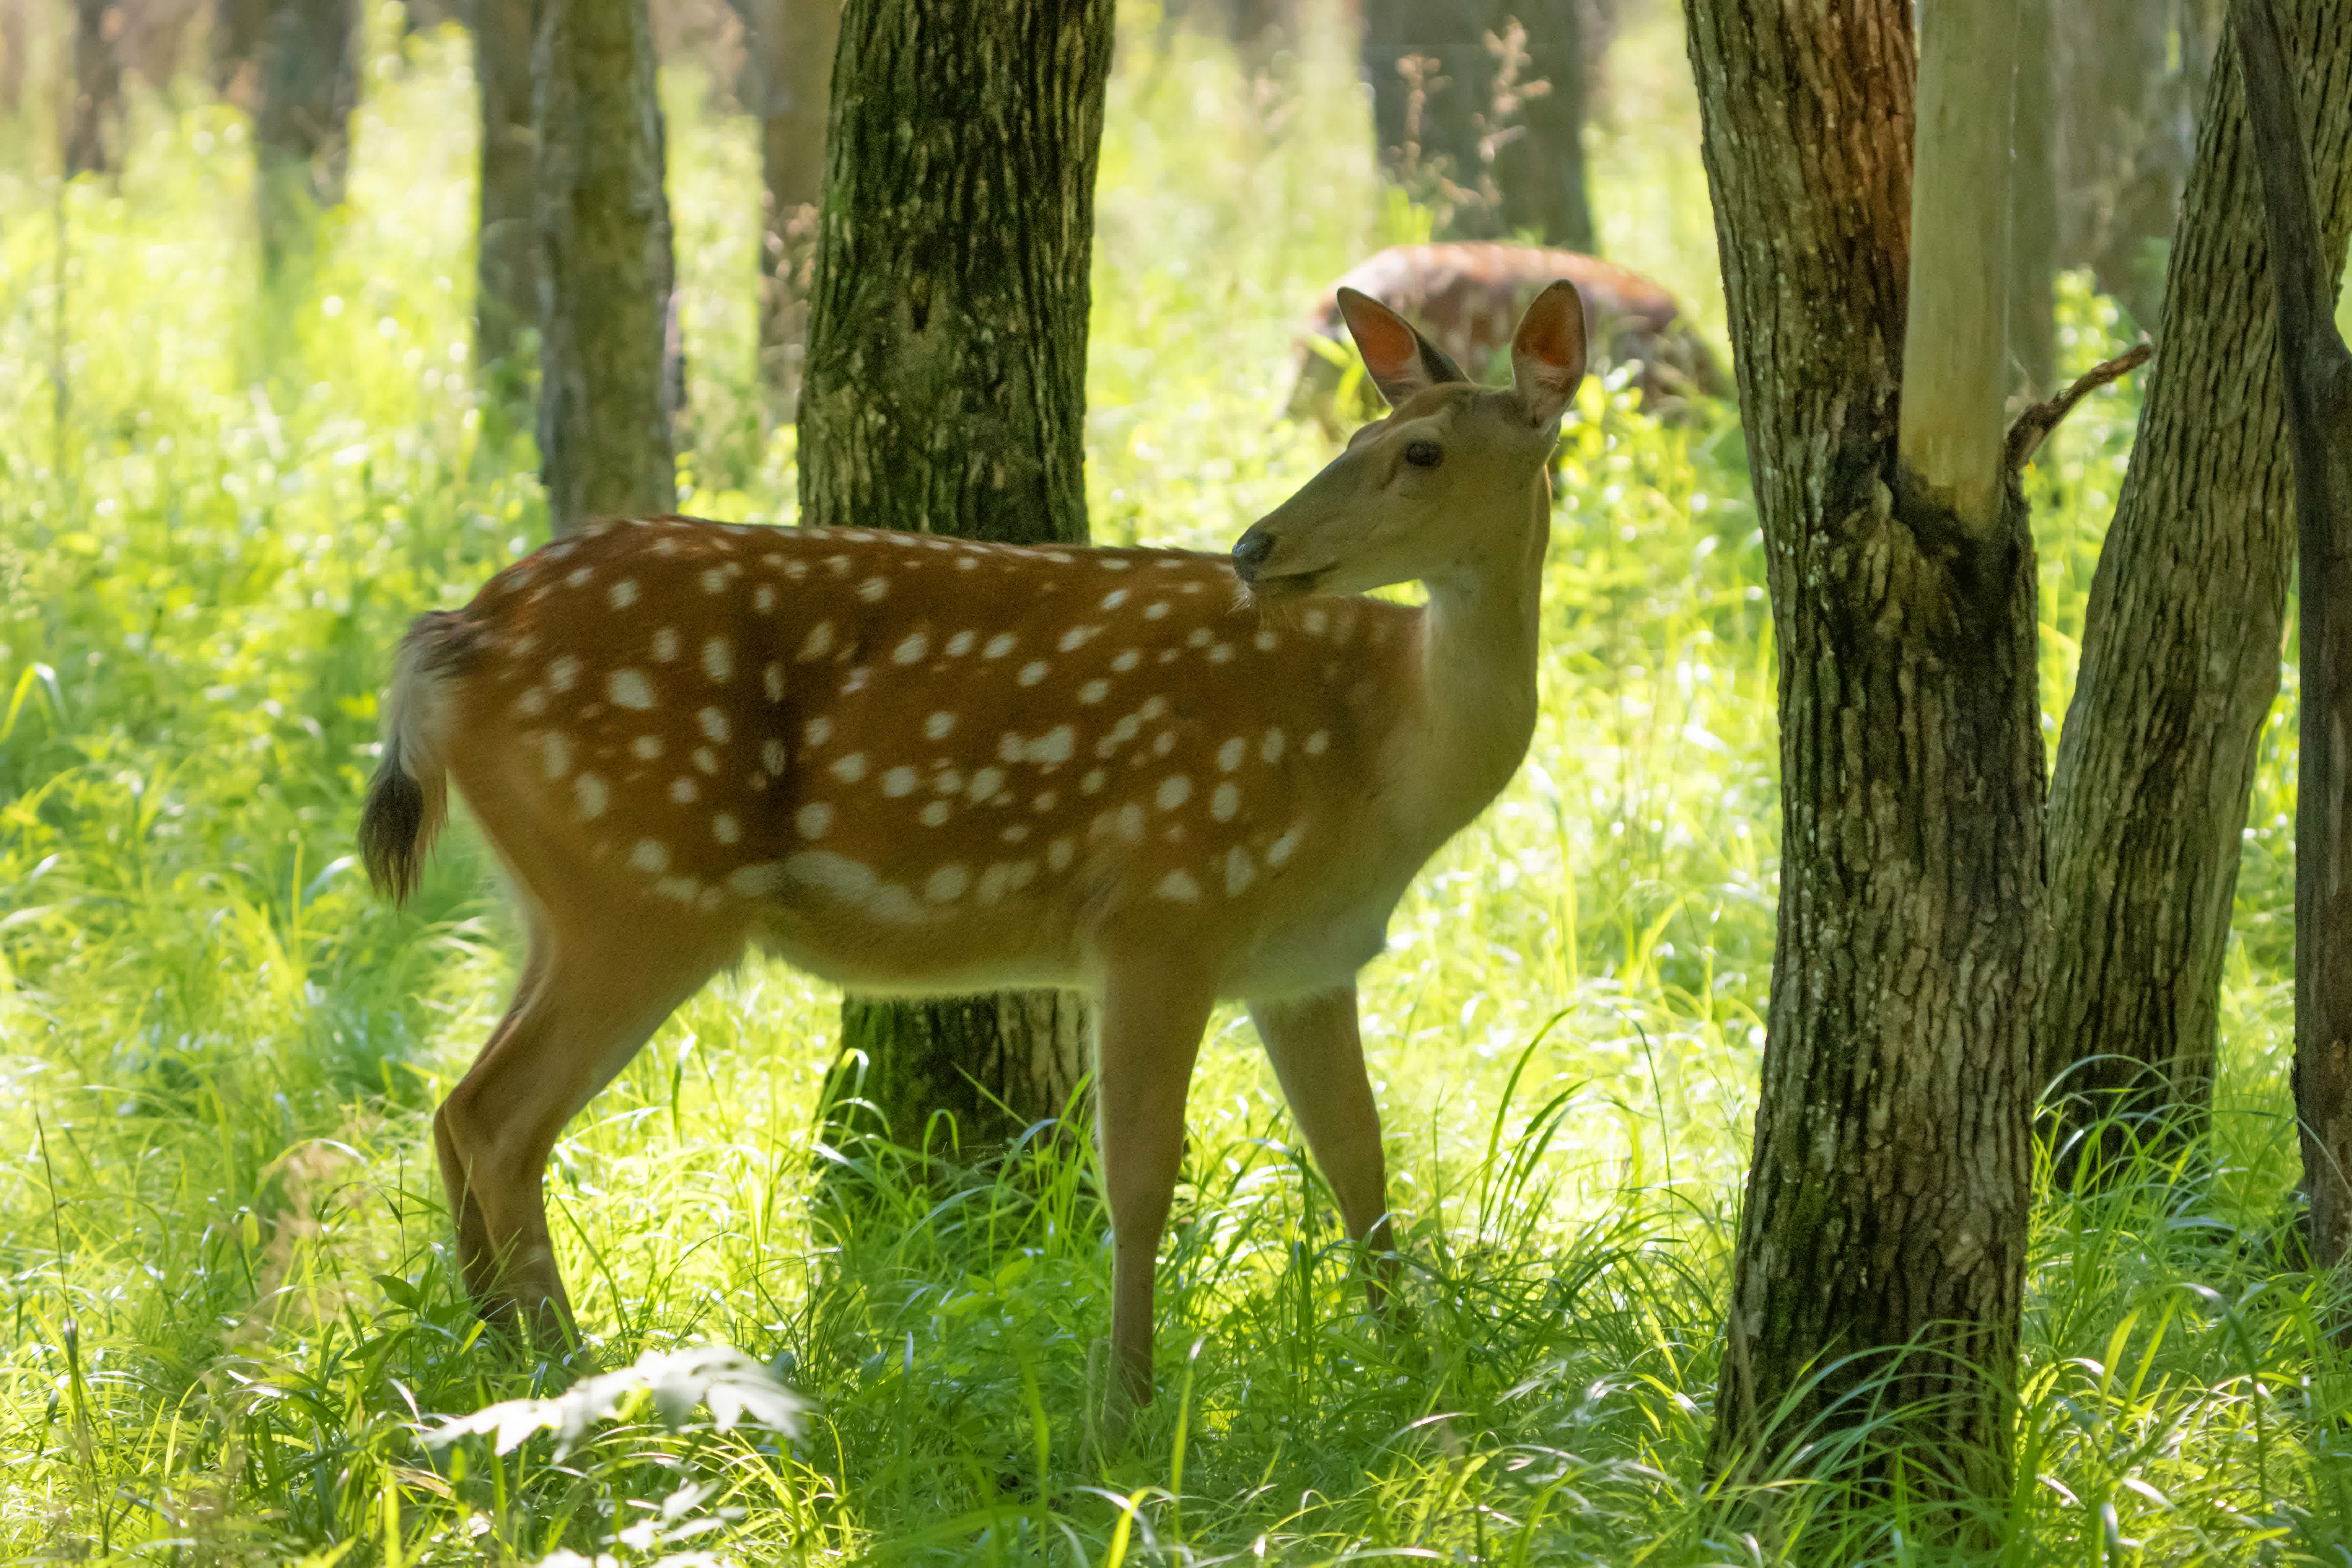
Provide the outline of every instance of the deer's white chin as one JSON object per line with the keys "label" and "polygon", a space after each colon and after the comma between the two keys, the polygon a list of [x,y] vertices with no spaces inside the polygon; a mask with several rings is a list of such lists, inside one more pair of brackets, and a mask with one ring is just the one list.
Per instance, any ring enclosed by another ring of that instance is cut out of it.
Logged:
{"label": "deer's white chin", "polygon": [[1330,574],[1330,568],[1321,568],[1309,571],[1287,573],[1277,575],[1259,575],[1247,584],[1251,598],[1257,603],[1267,604],[1286,603],[1317,595]]}

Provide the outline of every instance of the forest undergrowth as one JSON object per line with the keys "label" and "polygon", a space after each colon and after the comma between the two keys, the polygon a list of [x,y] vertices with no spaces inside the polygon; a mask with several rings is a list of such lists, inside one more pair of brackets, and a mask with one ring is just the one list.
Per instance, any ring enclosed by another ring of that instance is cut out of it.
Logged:
{"label": "forest undergrowth", "polygon": [[[1091,1446],[1109,1251],[1087,1143],[1044,1133],[992,1163],[819,1146],[811,1111],[836,1037],[836,994],[779,965],[751,962],[686,1005],[557,1147],[550,1206],[596,1367],[717,1342],[741,1347],[804,1398],[795,1433],[697,1415],[671,1363],[578,1433],[425,1438],[486,1405],[559,1394],[582,1370],[486,1342],[456,1286],[425,1119],[504,1005],[514,926],[462,824],[404,914],[369,895],[352,841],[393,641],[545,537],[528,422],[478,395],[469,342],[474,92],[455,30],[408,37],[377,14],[350,200],[280,291],[258,292],[245,123],[197,92],[135,99],[123,176],[60,185],[32,116],[0,137],[0,1559],[417,1564],[581,1557],[646,1562],[1319,1563],[1400,1555],[1486,1563],[1941,1563],[1896,1491],[1859,1512],[1798,1481],[1724,1491],[1705,1475],[1730,1230],[1748,1151],[1777,896],[1773,646],[1737,415],[1722,406],[1663,425],[1615,384],[1588,383],[1570,425],[1547,577],[1542,725],[1517,782],[1421,877],[1363,984],[1368,1047],[1387,1125],[1411,1314],[1396,1327],[1366,1321],[1349,1250],[1239,1013],[1212,1026],[1162,1276],[1162,1391],[1129,1451]],[[2289,1262],[2293,665],[2256,781],[2226,984],[2221,1084],[2210,1126],[2085,1197],[2046,1190],[2036,1216],[2006,1563],[2352,1564],[2352,1356],[2326,1339],[2326,1288]],[[1332,275],[1426,221],[1379,194],[1349,50],[1327,19],[1270,79],[1247,80],[1223,48],[1124,13],[1103,156],[1087,426],[1096,536],[1222,547],[1328,457],[1319,434],[1279,420],[1295,320]],[[762,427],[751,344],[759,178],[754,129],[682,65],[665,80],[689,378],[684,510],[790,522],[792,433]],[[1620,41],[1593,144],[1598,217],[1611,254],[1675,287],[1726,353],[1695,108],[1671,16]],[[2129,384],[2090,399],[2034,469],[2048,724],[2054,743],[2100,535],[2123,475],[2139,395]],[[2070,281],[2061,332],[2071,370],[2119,346],[2114,307]]]}

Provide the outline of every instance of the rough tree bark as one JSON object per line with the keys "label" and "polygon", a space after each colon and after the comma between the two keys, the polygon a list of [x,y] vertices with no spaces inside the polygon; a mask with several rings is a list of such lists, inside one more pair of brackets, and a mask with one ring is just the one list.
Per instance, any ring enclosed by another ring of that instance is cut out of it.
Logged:
{"label": "rough tree bark", "polygon": [[[1383,167],[1411,195],[1435,207],[1437,238],[1476,239],[1530,230],[1542,243],[1592,253],[1596,247],[1581,137],[1599,48],[1609,30],[1596,0],[1363,0],[1360,66],[1373,91],[1375,133]],[[1515,31],[1519,58],[1507,58]]]}
{"label": "rough tree bark", "polygon": [[671,424],[678,404],[673,358],[667,351],[674,273],[665,173],[664,127],[656,90],[656,65],[647,0],[539,0],[532,58],[536,221],[541,267],[540,435],[543,479],[555,533],[564,535],[595,517],[668,511],[677,504]]}
{"label": "rough tree bark", "polygon": [[483,374],[501,382],[511,381],[525,330],[536,324],[539,314],[537,243],[533,215],[532,58],[532,0],[475,0],[473,11],[475,58],[481,120],[475,361]]}
{"label": "rough tree bark", "polygon": [[66,173],[70,176],[87,173],[114,173],[119,167],[121,124],[121,63],[117,45],[124,22],[122,8],[113,0],[74,0],[74,28],[72,47],[73,89],[68,110],[64,152]]}
{"label": "rough tree bark", "polygon": [[752,111],[761,121],[764,187],[758,343],[759,369],[772,418],[791,420],[797,407],[807,335],[807,307],[816,246],[818,204],[822,194],[830,84],[840,22],[841,0],[751,0],[747,7],[751,53],[749,83]]}
{"label": "rough tree bark", "polygon": [[[1810,1422],[1843,1426],[1901,1408],[1916,1439],[1906,1457],[1927,1484],[1975,1492],[1998,1485],[2020,1310],[2030,1173],[2031,1026],[2046,932],[2041,887],[2042,763],[2035,691],[2034,555],[2021,501],[2006,486],[1991,522],[1965,523],[1902,481],[1896,460],[1910,225],[1914,69],[1908,0],[1685,0],[1686,19],[1779,645],[1783,816],[1782,884],[1755,1152],[1738,1234],[1714,1461],[1737,1472],[1773,1465]],[[1999,207],[1963,217],[1998,228]],[[1999,345],[1999,319],[1978,325]]]}
{"label": "rough tree bark", "polygon": [[[2293,533],[2269,260],[2240,73],[2228,59],[2212,75],[2167,287],[2164,320],[2131,464],[2092,585],[2079,668],[2053,768],[2050,818],[2053,969],[2041,1026],[2045,1076],[2066,1073],[2066,1117],[2076,1129],[2105,1114],[2179,1110],[2191,1124],[2210,1102],[2220,982],[2260,731],[2275,693]],[[2306,74],[2299,110],[2317,176],[2318,210],[2329,279],[2337,277],[2352,226],[2352,13],[2343,0],[2281,0],[2279,20]]]}
{"label": "rough tree bark", "polygon": [[258,221],[265,278],[277,278],[288,262],[307,250],[318,212],[341,204],[349,164],[350,122],[359,98],[360,9],[358,0],[268,0],[259,42],[255,125]]}
{"label": "rough tree bark", "polygon": [[2235,0],[2232,9],[2267,216],[2288,434],[2295,478],[2298,546],[2299,767],[2296,825],[2294,1089],[2315,1258],[2330,1268],[2352,1258],[2352,813],[2345,795],[2352,776],[2352,354],[2332,319],[2336,297],[2314,207],[2311,177],[2296,107],[2301,94],[2269,0]]}
{"label": "rough tree bark", "polygon": [[[1082,430],[1094,184],[1112,37],[1112,0],[998,0],[942,7],[918,0],[850,0],[842,18],[800,425],[801,514],[805,524],[901,528],[1020,542],[1081,542],[1086,536]],[[1087,1011],[1075,993],[1034,992],[939,1003],[845,1002],[843,1043],[869,1062],[862,1093],[900,1141],[922,1139],[934,1110],[954,1110],[963,1137],[989,1142],[1064,1109],[1087,1064]],[[847,1068],[832,1086],[837,1106],[855,1077]]]}

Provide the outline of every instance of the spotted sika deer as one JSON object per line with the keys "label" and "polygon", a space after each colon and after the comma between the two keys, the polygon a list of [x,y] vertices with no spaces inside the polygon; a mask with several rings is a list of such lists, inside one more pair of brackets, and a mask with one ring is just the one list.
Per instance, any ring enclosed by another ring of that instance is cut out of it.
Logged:
{"label": "spotted sika deer", "polygon": [[[677,1006],[752,942],[855,992],[941,994],[1021,984],[1087,987],[1101,995],[1098,1128],[1114,1241],[1114,1413],[1150,1398],[1152,1268],[1177,1174],[1189,1076],[1213,1003],[1244,1000],[1352,1237],[1386,1250],[1383,1152],[1359,1039],[1354,974],[1383,948],[1385,920],[1422,864],[1497,795],[1522,759],[1536,719],[1539,574],[1549,527],[1546,463],[1584,362],[1583,315],[1573,286],[1559,281],[1535,300],[1513,339],[1513,387],[1480,389],[1392,310],[1349,292],[1340,305],[1392,412],[1221,557],[1171,550],[1018,548],[904,532],[730,526],[672,517],[614,523],[545,548],[497,575],[465,610],[423,616],[403,643],[360,835],[371,876],[397,899],[413,891],[454,781],[514,882],[529,932],[529,956],[509,1009],[434,1122],[466,1280],[486,1314],[568,1331],[571,1318],[542,1205],[542,1170],[562,1129]],[[1427,584],[1425,609],[1353,596],[1411,579]]]}
{"label": "spotted sika deer", "polygon": [[1719,397],[1727,390],[1708,350],[1664,287],[1626,268],[1581,253],[1507,243],[1457,242],[1393,246],[1356,265],[1320,297],[1301,331],[1287,411],[1292,417],[1316,420],[1336,437],[1342,412],[1337,404],[1344,374],[1326,347],[1343,342],[1339,292],[1349,289],[1370,296],[1406,316],[1454,360],[1476,374],[1508,347],[1524,306],[1553,280],[1565,278],[1576,286],[1582,300],[1596,369],[1639,362],[1638,388],[1654,409],[1696,394]]}

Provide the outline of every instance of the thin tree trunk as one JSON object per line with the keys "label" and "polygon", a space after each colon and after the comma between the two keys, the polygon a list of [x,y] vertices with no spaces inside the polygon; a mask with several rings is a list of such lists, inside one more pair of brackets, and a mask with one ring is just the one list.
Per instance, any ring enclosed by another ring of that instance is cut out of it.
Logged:
{"label": "thin tree trunk", "polygon": [[[805,524],[900,528],[1019,542],[1082,542],[1086,536],[1082,437],[1094,183],[1112,36],[1111,0],[1003,0],[942,8],[915,0],[851,0],[842,18],[801,419],[801,496]],[[868,1058],[864,1094],[897,1138],[920,1140],[935,1110],[956,1110],[964,1137],[988,1142],[1063,1110],[1084,1066],[1085,1005],[1076,994],[1044,992],[939,1004],[845,1003],[844,1044]],[[852,1082],[836,1078],[835,1104]]]}
{"label": "thin tree trunk", "polygon": [[208,43],[210,80],[217,96],[248,108],[257,95],[258,65],[269,16],[269,0],[212,0],[212,25]]}
{"label": "thin tree trunk", "polygon": [[2352,808],[2344,797],[2352,777],[2352,353],[2334,322],[2333,257],[2324,254],[2297,104],[2303,95],[2283,48],[2270,0],[2237,0],[2232,8],[2267,215],[2288,434],[2295,479],[2298,520],[2299,766],[2296,825],[2294,1091],[2315,1257],[2326,1268],[2352,1258]]}
{"label": "thin tree trunk", "polygon": [[533,216],[532,46],[532,0],[474,0],[474,47],[481,126],[476,319],[476,361],[484,374],[511,384],[526,330],[535,326],[539,315],[537,237]]}
{"label": "thin tree trunk", "polygon": [[73,90],[65,141],[65,166],[68,176],[88,173],[113,173],[119,169],[121,126],[121,63],[117,45],[126,19],[117,0],[74,0]]}
{"label": "thin tree trunk", "polygon": [[807,339],[808,300],[816,247],[818,204],[822,194],[830,85],[840,23],[841,0],[752,0],[751,6],[752,110],[761,121],[764,188],[758,346],[760,377],[767,390],[772,418],[795,419]]}
{"label": "thin tree trunk", "polygon": [[255,123],[259,230],[265,278],[277,279],[289,261],[308,252],[320,211],[341,204],[349,164],[351,122],[359,97],[360,13],[358,0],[268,0],[259,43],[257,92]]}
{"label": "thin tree trunk", "polygon": [[2119,300],[2143,330],[2154,331],[2164,295],[2165,245],[2173,234],[2195,139],[2193,87],[2205,68],[2193,48],[2176,55],[2175,43],[2194,44],[2197,33],[2179,26],[2187,17],[2181,0],[2066,0],[2053,10],[2053,42],[2058,79],[2058,186],[2061,195],[2060,247],[2064,265],[2092,267],[2100,289]]}
{"label": "thin tree trunk", "polygon": [[2014,151],[2011,211],[2010,341],[2016,376],[2032,400],[2048,396],[2057,383],[2054,305],[2058,221],[2053,140],[2053,71],[2051,49],[2053,0],[2021,0],[2013,128]]}
{"label": "thin tree trunk", "polygon": [[[2214,71],[2167,286],[2164,319],[2131,465],[2092,585],[2078,674],[2055,761],[2050,821],[2053,965],[2041,1027],[2046,1074],[2064,1072],[2071,1128],[2105,1114],[2178,1110],[2192,1124],[2210,1104],[2221,977],[2260,731],[2276,690],[2293,532],[2268,247],[2238,70]],[[2326,275],[2336,278],[2352,228],[2352,19],[2343,0],[2281,0],[2280,23],[2307,75],[2299,110],[2314,156]]]}
{"label": "thin tree trunk", "polygon": [[1798,8],[1769,0],[1685,0],[1686,20],[1780,650],[1783,880],[1755,1151],[1737,1244],[1727,1366],[1712,1452],[1717,1466],[1748,1473],[1780,1462],[1809,1423],[1848,1427],[1905,1411],[1914,1482],[1978,1495],[1999,1486],[2005,1462],[2006,1374],[2015,1366],[2030,1175],[2031,1026],[2046,933],[2041,888],[2042,759],[2037,722],[2033,551],[2018,494],[2006,487],[1994,519],[1975,525],[1898,493],[1898,371],[1904,361],[1914,79],[1908,0],[1834,0]]}
{"label": "thin tree trunk", "polygon": [[539,0],[532,63],[536,202],[541,299],[540,425],[542,472],[554,531],[565,535],[597,517],[667,511],[677,504],[671,425],[677,407],[668,344],[674,271],[665,181],[664,138],[647,0]]}
{"label": "thin tree trunk", "polygon": [[1501,226],[1508,233],[1531,235],[1543,245],[1594,255],[1599,247],[1587,190],[1586,163],[1581,138],[1588,113],[1587,0],[1504,0],[1503,10],[1524,26],[1526,59],[1517,134],[1507,135],[1496,148],[1493,174],[1501,204]]}

